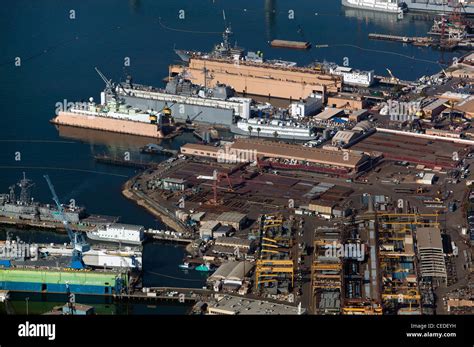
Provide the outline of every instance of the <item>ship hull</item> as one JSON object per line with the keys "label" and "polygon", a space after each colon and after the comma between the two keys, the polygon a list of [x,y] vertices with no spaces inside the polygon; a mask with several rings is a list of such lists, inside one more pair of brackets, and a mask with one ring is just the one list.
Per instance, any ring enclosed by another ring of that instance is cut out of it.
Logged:
{"label": "ship hull", "polygon": [[217,108],[198,105],[189,105],[182,103],[169,103],[165,100],[148,99],[134,96],[121,95],[127,104],[142,109],[152,109],[159,110],[167,106],[171,109],[173,117],[174,118],[181,121],[191,120],[193,122],[199,123],[214,124],[228,127],[234,120],[234,113],[232,109]]}
{"label": "ship hull", "polygon": [[[222,59],[209,59],[192,57],[186,70],[192,82],[198,85],[206,85],[209,87],[213,87],[220,83],[230,86],[238,93],[245,95],[258,95],[262,96],[296,100],[306,98],[316,91],[324,93],[327,92],[339,92],[342,87],[341,78],[337,76],[333,76],[321,73],[313,69],[300,67],[287,67],[266,63],[257,63],[246,61],[241,62],[237,64],[233,61]],[[171,65],[168,72],[172,75],[178,75],[183,71],[183,66]],[[205,68],[209,73],[206,78],[202,72]]]}
{"label": "ship hull", "polygon": [[143,242],[144,241],[136,241],[126,240],[111,238],[103,238],[94,234],[95,233],[87,232],[86,234],[89,239],[102,242],[117,243],[132,245],[141,246]]}
{"label": "ship hull", "polygon": [[126,273],[103,272],[99,273],[91,271],[86,272],[78,271],[31,269],[22,269],[15,268],[11,269],[0,269],[0,290],[27,292],[56,293],[65,293],[70,292],[82,294],[107,295],[119,294],[126,286],[128,280]]}
{"label": "ship hull", "polygon": [[[453,6],[437,4],[424,3],[419,0],[415,2],[412,0],[405,0],[405,2],[409,11],[414,12],[437,13],[452,13],[454,9]],[[461,13],[465,13],[470,16],[474,15],[474,5],[468,5],[461,8]]]}
{"label": "ship hull", "polygon": [[[142,267],[142,257],[141,252],[122,252],[124,253],[117,252],[115,253],[93,249],[83,254],[83,260],[85,265],[87,266],[99,268],[128,268],[132,270],[140,270]],[[72,248],[67,248],[63,247],[59,248],[49,247],[40,247],[40,252],[45,253],[63,256],[72,256]]]}
{"label": "ship hull", "polygon": [[396,9],[392,9],[367,5],[359,5],[348,2],[348,0],[342,0],[342,5],[349,8],[360,9],[369,10],[377,12],[390,13],[397,14],[403,12],[403,9],[400,8]]}

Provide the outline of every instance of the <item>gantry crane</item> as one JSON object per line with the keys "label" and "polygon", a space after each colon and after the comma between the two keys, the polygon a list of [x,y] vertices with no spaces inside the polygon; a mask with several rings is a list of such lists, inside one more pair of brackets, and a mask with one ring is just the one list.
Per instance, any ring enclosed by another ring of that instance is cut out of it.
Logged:
{"label": "gantry crane", "polygon": [[90,250],[90,245],[86,242],[82,233],[73,231],[69,226],[69,222],[65,216],[64,209],[60,202],[53,185],[48,175],[43,175],[46,181],[53,196],[53,199],[58,209],[61,220],[67,232],[71,242],[73,249],[70,267],[74,269],[84,269],[85,267],[82,257],[83,253]]}

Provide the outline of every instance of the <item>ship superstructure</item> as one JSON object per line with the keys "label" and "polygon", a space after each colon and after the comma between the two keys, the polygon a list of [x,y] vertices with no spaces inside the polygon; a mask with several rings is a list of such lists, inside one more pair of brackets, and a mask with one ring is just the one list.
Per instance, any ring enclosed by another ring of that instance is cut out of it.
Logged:
{"label": "ship superstructure", "polygon": [[[12,219],[19,220],[19,219],[36,221],[61,222],[58,209],[54,206],[49,204],[43,204],[35,201],[31,196],[31,190],[34,184],[30,179],[26,178],[25,172],[23,174],[23,178],[15,185],[10,186],[9,194],[0,194],[0,217],[6,217]],[[70,205],[64,205],[64,212],[65,216],[69,222],[74,224],[79,222],[82,218],[86,217],[86,212],[84,208]],[[20,189],[20,193],[18,196],[15,190],[17,185]]]}
{"label": "ship superstructure", "polygon": [[[142,251],[138,249],[129,247],[123,247],[123,249],[110,249],[97,246],[92,246],[90,250],[83,253],[83,260],[85,265],[94,268],[127,268],[131,270],[141,270],[142,266]],[[43,256],[50,257],[70,257],[72,254],[72,247],[67,245],[56,245],[53,244],[49,245],[39,245],[39,251]]]}
{"label": "ship superstructure", "polygon": [[474,15],[474,1],[470,0],[404,0],[408,10],[411,11],[416,12],[441,13],[448,14],[456,10],[469,15]]}
{"label": "ship superstructure", "polygon": [[118,223],[113,223],[100,226],[95,229],[87,233],[88,238],[99,241],[111,242],[128,244],[137,245],[141,245],[144,240],[144,227],[139,225],[134,225]]}
{"label": "ship superstructure", "polygon": [[251,119],[238,121],[236,125],[231,127],[231,132],[242,135],[251,136],[264,137],[278,139],[303,140],[307,141],[315,139],[317,135],[314,130],[314,127],[291,120],[281,120],[277,119],[267,120],[253,118]]}
{"label": "ship superstructure", "polygon": [[[167,83],[164,89],[132,83],[131,77],[126,82],[116,89],[116,93],[129,105],[138,108],[152,110],[159,110],[167,106],[171,111],[174,120],[190,122],[200,122],[228,126],[235,122],[236,117],[248,118],[250,113],[250,108],[251,98],[234,97],[234,91],[226,85],[218,84],[211,88],[194,84],[183,75],[178,75],[171,78]],[[106,102],[113,100],[115,94],[105,91],[104,94]]]}
{"label": "ship superstructure", "polygon": [[397,14],[402,13],[406,10],[406,6],[403,1],[399,0],[342,0],[342,4],[347,7],[352,8],[363,9],[381,12],[391,13],[395,13]]}
{"label": "ship superstructure", "polygon": [[347,67],[339,66],[335,64],[331,64],[329,67],[329,73],[336,75],[342,76],[344,84],[348,85],[357,86],[370,87],[374,82],[374,71],[363,71],[350,68],[352,67]]}

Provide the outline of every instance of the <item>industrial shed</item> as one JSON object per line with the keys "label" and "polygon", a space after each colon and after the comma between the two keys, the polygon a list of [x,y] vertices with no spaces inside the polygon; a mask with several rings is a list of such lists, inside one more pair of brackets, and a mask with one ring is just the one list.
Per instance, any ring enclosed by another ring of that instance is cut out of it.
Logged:
{"label": "industrial shed", "polygon": [[360,136],[360,134],[356,132],[349,130],[339,130],[332,139],[332,144],[335,145],[346,145],[352,142]]}
{"label": "industrial shed", "polygon": [[440,278],[446,281],[447,279],[447,275],[441,236],[440,229],[436,227],[418,227],[416,231],[417,247],[420,260],[420,269],[422,278]]}
{"label": "industrial shed", "polygon": [[222,225],[226,225],[231,226],[235,229],[240,231],[245,224],[247,220],[247,219],[246,215],[241,213],[235,212],[223,212],[223,213],[219,215],[216,219],[216,221],[220,222]]}
{"label": "industrial shed", "polygon": [[209,277],[208,281],[211,282],[222,281],[226,285],[231,285],[239,287],[241,286],[245,278],[252,269],[253,265],[247,261],[231,261],[221,265],[216,271],[216,272]]}
{"label": "industrial shed", "polygon": [[341,167],[351,169],[357,171],[371,159],[362,152],[356,151],[341,151],[327,150],[319,148],[303,147],[298,145],[251,139],[237,139],[232,146],[233,149],[248,150],[256,150],[258,156],[279,159],[299,160],[330,167]]}

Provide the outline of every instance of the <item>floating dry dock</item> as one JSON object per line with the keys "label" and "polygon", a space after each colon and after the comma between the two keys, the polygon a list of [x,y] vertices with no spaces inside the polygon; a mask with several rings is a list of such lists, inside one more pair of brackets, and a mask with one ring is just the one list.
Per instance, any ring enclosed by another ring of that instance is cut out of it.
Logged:
{"label": "floating dry dock", "polygon": [[103,270],[89,271],[76,271],[64,268],[38,267],[0,267],[0,290],[27,292],[56,293],[65,293],[69,290],[74,293],[83,294],[108,295],[120,294],[127,288],[129,279],[127,271],[107,271]]}
{"label": "floating dry dock", "polygon": [[160,138],[167,138],[156,124],[147,123],[122,119],[115,119],[111,117],[91,116],[84,114],[61,111],[56,117],[51,120],[51,123],[58,125],[65,125],[83,128],[105,131],[114,132],[131,135],[148,137],[153,139]]}
{"label": "floating dry dock", "polygon": [[279,48],[300,49],[305,50],[310,48],[312,43],[308,42],[293,41],[274,39],[276,40],[271,41],[270,43],[271,47],[278,48]]}

